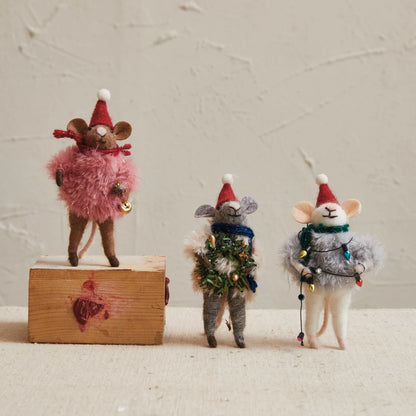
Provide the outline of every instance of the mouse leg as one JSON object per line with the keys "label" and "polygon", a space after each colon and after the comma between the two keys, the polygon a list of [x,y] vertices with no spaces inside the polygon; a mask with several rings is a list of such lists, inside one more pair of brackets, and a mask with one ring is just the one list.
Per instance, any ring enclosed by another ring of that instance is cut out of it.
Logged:
{"label": "mouse leg", "polygon": [[329,306],[332,316],[333,329],[337,338],[340,349],[345,349],[345,342],[347,331],[348,316],[348,312],[351,300],[351,296],[352,292],[350,288],[346,290],[339,290],[332,293],[329,299]]}
{"label": "mouse leg", "polygon": [[305,304],[306,308],[305,333],[308,339],[309,344],[311,348],[317,349],[319,346],[317,334],[320,328],[320,320],[321,312],[324,308],[325,296],[324,292],[316,288],[314,293],[305,293],[306,300]]}
{"label": "mouse leg", "polygon": [[203,315],[204,324],[204,328],[208,343],[211,348],[215,348],[217,346],[217,342],[214,334],[215,330],[217,317],[220,310],[222,301],[222,297],[214,293],[204,292]]}
{"label": "mouse leg", "polygon": [[88,222],[87,218],[77,216],[74,212],[69,212],[69,223],[71,229],[69,239],[68,253],[68,257],[70,264],[74,267],[78,265],[78,257],[77,253],[80,242],[86,226]]}
{"label": "mouse leg", "polygon": [[245,298],[238,293],[237,293],[235,289],[230,289],[228,295],[228,302],[232,324],[235,341],[238,347],[245,348],[245,344],[243,332],[245,327],[246,321]]}
{"label": "mouse leg", "polygon": [[113,267],[119,267],[119,261],[115,255],[114,232],[114,224],[113,219],[109,218],[103,222],[98,224],[100,230],[104,252],[109,261],[110,265]]}

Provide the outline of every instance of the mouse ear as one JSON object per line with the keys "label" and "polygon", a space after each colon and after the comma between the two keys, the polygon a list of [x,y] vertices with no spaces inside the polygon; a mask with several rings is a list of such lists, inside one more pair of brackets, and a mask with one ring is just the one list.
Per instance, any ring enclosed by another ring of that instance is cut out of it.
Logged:
{"label": "mouse ear", "polygon": [[246,196],[242,198],[241,203],[241,207],[243,210],[245,214],[250,214],[254,212],[258,209],[258,205],[256,201],[252,198],[248,196]]}
{"label": "mouse ear", "polygon": [[292,215],[295,220],[300,223],[305,224],[309,223],[311,222],[311,218],[314,207],[310,202],[306,201],[302,201],[298,203],[293,207],[292,211]]}
{"label": "mouse ear", "polygon": [[215,208],[209,205],[202,205],[196,210],[194,215],[196,218],[203,217],[214,217],[216,210]]}
{"label": "mouse ear", "polygon": [[350,199],[343,202],[341,206],[345,212],[347,216],[347,218],[351,218],[355,216],[361,212],[361,204],[358,200],[354,199]]}
{"label": "mouse ear", "polygon": [[88,125],[87,125],[86,121],[80,118],[75,118],[69,122],[67,126],[67,130],[70,130],[83,136],[87,133],[88,129]]}
{"label": "mouse ear", "polygon": [[124,140],[126,139],[131,135],[132,129],[131,125],[127,122],[123,121],[121,121],[115,124],[113,131],[116,136],[117,141],[118,140]]}

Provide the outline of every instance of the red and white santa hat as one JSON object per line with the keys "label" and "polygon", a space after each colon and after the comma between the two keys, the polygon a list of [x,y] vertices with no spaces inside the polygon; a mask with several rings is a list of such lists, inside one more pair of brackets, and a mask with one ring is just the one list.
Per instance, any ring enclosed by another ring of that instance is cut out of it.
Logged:
{"label": "red and white santa hat", "polygon": [[233,182],[233,178],[232,174],[224,174],[222,178],[223,187],[222,188],[218,197],[218,199],[216,207],[217,208],[222,204],[225,202],[230,201],[238,201],[238,200],[235,195],[231,186]]}
{"label": "red and white santa hat", "polygon": [[323,174],[319,174],[316,178],[316,182],[319,186],[319,191],[316,204],[316,207],[326,203],[334,203],[339,204],[338,200],[332,192],[328,185],[328,179],[327,175]]}
{"label": "red and white santa hat", "polygon": [[107,101],[109,101],[111,97],[110,91],[106,89],[100,89],[97,94],[98,100],[96,104],[95,108],[90,121],[89,127],[93,127],[97,125],[104,125],[109,127],[113,129],[112,121],[108,113],[107,106]]}

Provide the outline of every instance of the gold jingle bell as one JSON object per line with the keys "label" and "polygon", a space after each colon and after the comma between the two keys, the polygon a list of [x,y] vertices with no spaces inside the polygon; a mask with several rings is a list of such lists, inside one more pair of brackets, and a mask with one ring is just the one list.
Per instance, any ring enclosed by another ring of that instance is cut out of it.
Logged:
{"label": "gold jingle bell", "polygon": [[237,282],[239,278],[239,275],[236,273],[235,272],[232,276],[232,280],[235,282]]}
{"label": "gold jingle bell", "polygon": [[314,294],[315,288],[314,284],[309,284],[309,290],[312,294],[313,292]]}
{"label": "gold jingle bell", "polygon": [[[128,200],[129,196],[129,192],[126,192],[126,198],[119,207],[120,211],[125,214],[126,214],[130,213],[132,209],[132,205],[131,204]],[[119,185],[119,183],[115,184],[118,185]]]}
{"label": "gold jingle bell", "polygon": [[307,256],[307,254],[308,254],[306,250],[301,250],[300,255],[299,253],[299,258],[303,258]]}
{"label": "gold jingle bell", "polygon": [[132,206],[130,202],[126,200],[121,204],[119,208],[122,213],[127,214],[131,212],[132,208]]}
{"label": "gold jingle bell", "polygon": [[211,242],[211,243],[213,247],[214,249],[216,245],[216,240],[214,235],[212,234],[210,234],[208,238],[208,241]]}

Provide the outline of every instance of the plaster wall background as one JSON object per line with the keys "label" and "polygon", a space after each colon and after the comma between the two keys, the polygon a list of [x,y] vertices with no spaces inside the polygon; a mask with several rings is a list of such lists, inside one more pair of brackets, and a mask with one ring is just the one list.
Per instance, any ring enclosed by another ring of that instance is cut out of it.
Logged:
{"label": "plaster wall background", "polygon": [[[99,88],[107,87],[113,95],[108,107],[113,121],[126,120],[133,125],[132,156],[139,169],[142,182],[141,192],[133,197],[134,211],[116,225],[116,241],[118,254],[162,254],[167,255],[172,305],[200,306],[202,297],[192,291],[190,279],[191,264],[182,257],[183,237],[206,220],[192,218],[196,208],[203,203],[215,204],[221,186],[221,176],[228,171],[235,174],[233,189],[240,198],[248,194],[259,202],[259,210],[249,218],[263,249],[265,262],[254,307],[269,308],[298,308],[297,292],[281,269],[277,251],[286,237],[301,228],[291,217],[291,207],[300,200],[316,201],[315,174],[325,172],[338,199],[358,198],[363,204],[363,212],[351,221],[351,229],[358,234],[373,234],[383,241],[388,255],[384,269],[376,276],[366,276],[363,288],[354,296],[354,307],[414,307],[416,290],[415,244],[416,226],[416,141],[416,2],[409,0],[276,1],[272,0],[136,0],[42,1],[3,0],[0,4],[0,44],[3,58],[0,68],[1,131],[0,136],[0,305],[26,305],[28,269],[41,254],[65,254],[69,229],[64,204],[58,201],[56,186],[47,176],[44,166],[53,154],[70,144],[70,139],[54,139],[51,133],[75,117],[90,118]],[[102,254],[98,237],[89,253]]]}

